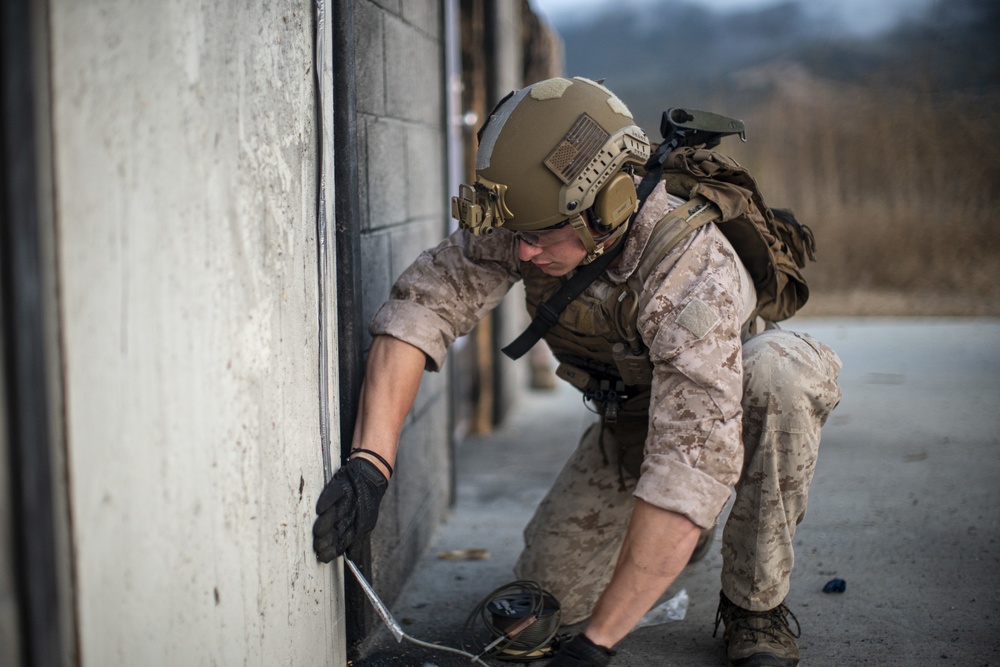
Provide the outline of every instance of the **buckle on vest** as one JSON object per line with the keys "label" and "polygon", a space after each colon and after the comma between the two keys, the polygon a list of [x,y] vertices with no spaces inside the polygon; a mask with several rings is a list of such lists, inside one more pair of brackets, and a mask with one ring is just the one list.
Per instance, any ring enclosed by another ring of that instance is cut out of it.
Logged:
{"label": "buckle on vest", "polygon": [[622,407],[628,398],[625,392],[625,385],[623,381],[619,380],[615,381],[613,389],[609,380],[601,380],[597,391],[589,392],[585,394],[586,398],[595,402],[603,405],[603,418],[605,423],[610,424],[616,423]]}

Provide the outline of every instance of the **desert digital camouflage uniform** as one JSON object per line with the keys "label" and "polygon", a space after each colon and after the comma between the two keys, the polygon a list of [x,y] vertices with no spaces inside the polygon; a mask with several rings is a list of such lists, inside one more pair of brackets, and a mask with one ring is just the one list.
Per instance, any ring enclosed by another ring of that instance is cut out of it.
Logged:
{"label": "desert digital camouflage uniform", "polygon": [[[841,396],[835,380],[841,363],[831,348],[804,335],[772,328],[743,341],[755,304],[754,286],[731,245],[713,224],[703,227],[670,252],[636,285],[635,276],[654,224],[683,201],[667,194],[660,184],[633,223],[621,259],[564,311],[545,338],[559,361],[613,370],[612,344],[640,339],[648,350],[653,372],[650,385],[630,387],[613,423],[601,420],[589,428],[525,530],[525,547],[516,567],[517,577],[537,580],[560,601],[566,625],[585,619],[611,577],[636,497],[658,507],[681,514],[703,528],[712,527],[736,487],[737,499],[723,533],[723,592],[739,606],[756,611],[770,610],[786,597],[793,560],[792,537],[804,514],[822,426]],[[372,335],[391,335],[425,351],[428,370],[438,370],[453,339],[466,333],[497,304],[515,281],[523,280],[530,312],[564,283],[517,259],[517,237],[502,228],[484,238],[460,231],[422,255],[401,276],[370,326]]]}

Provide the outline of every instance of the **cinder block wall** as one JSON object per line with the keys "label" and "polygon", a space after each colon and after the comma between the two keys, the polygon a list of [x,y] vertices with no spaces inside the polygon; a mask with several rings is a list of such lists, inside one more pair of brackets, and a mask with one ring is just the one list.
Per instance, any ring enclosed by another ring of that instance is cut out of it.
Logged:
{"label": "cinder block wall", "polygon": [[[421,250],[438,242],[446,232],[448,221],[445,153],[444,74],[444,41],[441,3],[435,0],[373,0],[359,2],[356,8],[356,64],[361,193],[361,218],[363,282],[363,319],[367,323],[387,296],[394,280]],[[387,598],[392,600],[449,507],[450,463],[446,372],[425,374],[421,390],[403,434],[395,474],[383,503],[378,526],[372,536],[373,568],[376,588]]]}

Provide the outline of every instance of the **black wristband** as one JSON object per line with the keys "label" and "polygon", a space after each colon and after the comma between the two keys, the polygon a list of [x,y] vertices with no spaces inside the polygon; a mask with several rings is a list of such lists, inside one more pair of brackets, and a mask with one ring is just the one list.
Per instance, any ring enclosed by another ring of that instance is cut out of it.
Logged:
{"label": "black wristband", "polygon": [[390,479],[394,472],[393,468],[383,456],[372,450],[360,448],[351,449],[351,452],[349,456],[355,453],[364,453],[372,456],[384,465],[389,472]]}

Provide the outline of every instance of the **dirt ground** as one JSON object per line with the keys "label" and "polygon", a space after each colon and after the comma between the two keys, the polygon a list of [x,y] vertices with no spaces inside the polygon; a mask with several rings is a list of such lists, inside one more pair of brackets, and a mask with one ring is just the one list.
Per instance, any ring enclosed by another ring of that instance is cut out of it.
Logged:
{"label": "dirt ground", "polygon": [[798,313],[805,317],[862,316],[869,317],[996,317],[1000,316],[1000,293],[985,295],[957,294],[936,294],[871,290],[855,290],[848,292],[835,292],[813,291],[807,303]]}

